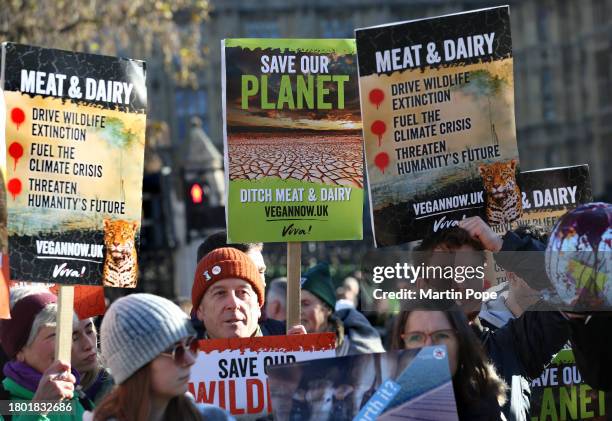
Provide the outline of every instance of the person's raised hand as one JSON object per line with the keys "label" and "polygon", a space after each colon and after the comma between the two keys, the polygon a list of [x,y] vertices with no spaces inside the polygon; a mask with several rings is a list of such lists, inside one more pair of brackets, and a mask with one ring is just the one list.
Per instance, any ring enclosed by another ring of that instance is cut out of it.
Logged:
{"label": "person's raised hand", "polygon": [[469,233],[471,237],[480,241],[486,250],[493,252],[498,252],[502,249],[503,240],[491,229],[489,225],[478,216],[473,216],[459,221],[459,227],[465,229]]}
{"label": "person's raised hand", "polygon": [[307,334],[307,332],[304,326],[299,324],[297,325],[296,325],[287,330],[287,335]]}
{"label": "person's raised hand", "polygon": [[76,379],[70,372],[70,365],[61,361],[56,360],[43,374],[32,401],[59,401],[63,399],[71,399],[73,396]]}

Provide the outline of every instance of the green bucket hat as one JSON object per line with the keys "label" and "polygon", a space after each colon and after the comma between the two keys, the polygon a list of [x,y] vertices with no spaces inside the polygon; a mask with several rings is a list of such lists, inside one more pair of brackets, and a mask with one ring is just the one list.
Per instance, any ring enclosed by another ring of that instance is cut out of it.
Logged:
{"label": "green bucket hat", "polygon": [[335,292],[332,281],[328,263],[319,263],[306,271],[301,278],[301,288],[308,291],[316,296],[320,299],[333,310],[335,309],[336,299]]}

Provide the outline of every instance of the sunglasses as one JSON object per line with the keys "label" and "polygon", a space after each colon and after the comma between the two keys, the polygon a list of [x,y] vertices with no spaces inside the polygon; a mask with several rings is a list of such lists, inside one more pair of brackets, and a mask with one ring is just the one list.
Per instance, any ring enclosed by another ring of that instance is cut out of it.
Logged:
{"label": "sunglasses", "polygon": [[186,353],[188,352],[194,357],[197,355],[199,348],[198,340],[192,335],[183,341],[176,343],[163,352],[160,353],[160,355],[172,358],[176,363],[180,364],[184,364],[185,362]]}

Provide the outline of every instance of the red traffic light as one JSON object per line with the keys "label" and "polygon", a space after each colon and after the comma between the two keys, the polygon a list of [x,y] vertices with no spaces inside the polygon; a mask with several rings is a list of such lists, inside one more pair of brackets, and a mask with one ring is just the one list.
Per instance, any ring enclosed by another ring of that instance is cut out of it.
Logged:
{"label": "red traffic light", "polygon": [[190,187],[190,192],[192,203],[197,204],[202,203],[203,199],[203,190],[201,186],[197,183],[195,183]]}

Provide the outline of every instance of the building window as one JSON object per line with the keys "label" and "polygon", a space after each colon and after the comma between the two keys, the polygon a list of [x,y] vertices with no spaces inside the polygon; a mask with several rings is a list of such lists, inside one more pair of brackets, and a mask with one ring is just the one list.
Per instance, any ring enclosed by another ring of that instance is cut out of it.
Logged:
{"label": "building window", "polygon": [[593,23],[596,25],[604,25],[607,23],[608,15],[607,0],[593,0],[592,6],[593,16]]}
{"label": "building window", "polygon": [[548,40],[549,12],[546,5],[541,3],[537,3],[537,33],[540,44],[545,42]]}
{"label": "building window", "polygon": [[280,33],[279,26],[277,22],[273,20],[250,20],[244,24],[244,36],[251,38],[272,38],[279,37]]}
{"label": "building window", "polygon": [[546,158],[546,167],[558,167],[561,161],[560,158],[560,153],[559,146],[558,144],[554,144],[549,146],[548,146],[545,154]]}
{"label": "building window", "polygon": [[573,136],[568,138],[566,143],[569,151],[567,163],[571,165],[574,164],[578,165],[584,163],[583,156],[590,156],[590,145],[585,142],[581,142],[579,138]]}
{"label": "building window", "polygon": [[559,2],[557,5],[559,13],[559,17],[561,18],[561,25],[565,25],[567,23],[568,13],[568,2]]}
{"label": "building window", "polygon": [[568,49],[564,49],[561,51],[562,65],[560,69],[563,75],[563,83],[567,86],[571,85],[573,76],[573,64],[572,50]]}
{"label": "building window", "polygon": [[572,14],[572,19],[574,23],[574,27],[577,31],[586,29],[582,24],[582,15],[584,4],[584,2],[574,1],[576,2],[572,2],[573,6],[571,16]]}
{"label": "building window", "polygon": [[354,25],[351,18],[345,17],[347,18],[334,18],[322,19],[320,22],[321,28],[320,32],[323,38],[354,38]]}
{"label": "building window", "polygon": [[208,130],[208,121],[206,117],[207,113],[207,97],[206,92],[202,89],[197,90],[182,88],[175,90],[175,108],[178,133],[179,139],[177,140],[181,143],[185,140],[189,132],[190,124],[190,119],[195,116],[199,117],[202,121],[202,126],[205,132]]}
{"label": "building window", "polygon": [[560,69],[558,69],[562,74],[563,85],[564,87],[563,92],[559,94],[562,95],[565,109],[565,117],[566,121],[573,120],[574,118],[574,109],[575,101],[574,96],[577,91],[574,79],[574,64],[571,50],[563,49],[561,53],[562,61],[562,65]]}
{"label": "building window", "polygon": [[541,74],[541,90],[542,112],[544,120],[549,121],[554,120],[556,116],[554,99],[552,74],[549,68],[544,68]]}
{"label": "building window", "polygon": [[612,73],[610,57],[610,51],[607,49],[603,49],[595,52],[596,79],[598,88],[597,90],[599,98],[599,106],[603,108],[610,106],[610,99],[612,96]]}
{"label": "building window", "polygon": [[[588,82],[586,77],[578,77],[580,88],[581,104],[581,108],[577,109],[579,113],[581,109],[583,116],[589,107],[590,109],[590,100],[588,86],[590,86],[590,79]],[[591,57],[587,52],[585,48],[581,48],[580,51],[580,60],[579,62],[583,68],[587,68]]]}

